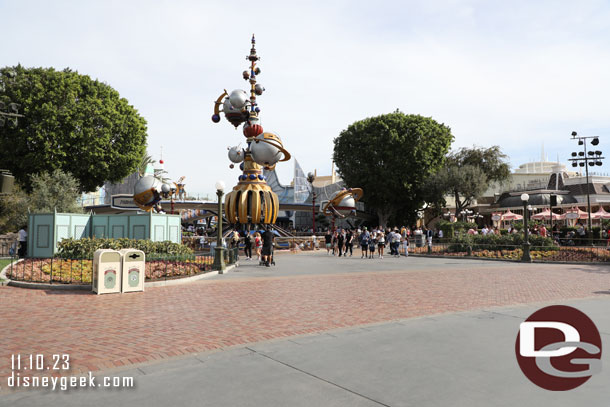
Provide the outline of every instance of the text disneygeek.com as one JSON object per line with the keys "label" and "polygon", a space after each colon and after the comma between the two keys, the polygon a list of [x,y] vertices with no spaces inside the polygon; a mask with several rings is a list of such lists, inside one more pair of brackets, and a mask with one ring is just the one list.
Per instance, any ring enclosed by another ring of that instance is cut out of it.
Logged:
{"label": "text disneygeek.com", "polygon": [[8,378],[8,388],[40,388],[54,390],[60,390],[64,391],[69,389],[88,388],[130,388],[134,387],[134,382],[133,377],[108,376],[98,377],[94,377],[90,371],[87,376],[56,377],[42,376],[22,376],[18,373],[13,372]]}

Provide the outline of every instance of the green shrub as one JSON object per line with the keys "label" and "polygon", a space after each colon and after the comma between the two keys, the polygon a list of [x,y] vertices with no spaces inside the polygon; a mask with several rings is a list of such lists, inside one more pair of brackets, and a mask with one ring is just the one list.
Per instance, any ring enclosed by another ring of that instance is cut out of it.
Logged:
{"label": "green shrub", "polygon": [[[523,243],[524,238],[522,234],[509,234],[501,235],[490,234],[486,235],[463,235],[453,238],[448,248],[449,252],[467,252],[469,246],[475,251],[480,250],[513,250],[520,247]],[[531,246],[536,246],[537,250],[558,250],[550,237],[542,237],[538,235],[530,235],[529,239]]]}
{"label": "green shrub", "polygon": [[125,248],[131,248],[143,251],[147,256],[154,254],[163,254],[176,256],[193,254],[193,251],[189,247],[168,241],[158,242],[154,242],[150,240],[139,240],[123,238],[118,239],[100,238],[85,238],[76,240],[71,238],[69,239],[63,239],[58,245],[58,249],[57,256],[63,258],[78,259],[83,258],[88,259],[92,258],[95,251],[99,249],[110,249],[119,250]]}
{"label": "green shrub", "polygon": [[443,236],[446,238],[452,238],[455,234],[454,224],[455,223],[444,220],[440,220],[437,224],[438,229],[442,230],[443,232]]}

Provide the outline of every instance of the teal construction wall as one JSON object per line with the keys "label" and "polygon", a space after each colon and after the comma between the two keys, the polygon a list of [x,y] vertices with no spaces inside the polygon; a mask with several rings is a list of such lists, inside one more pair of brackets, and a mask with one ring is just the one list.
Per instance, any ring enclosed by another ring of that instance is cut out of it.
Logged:
{"label": "teal construction wall", "polygon": [[46,258],[51,257],[56,253],[58,244],[62,239],[69,238],[79,239],[87,237],[106,238],[116,238],[147,239],[155,241],[170,241],[176,243],[181,243],[181,215],[155,214],[121,214],[117,215],[91,214],[77,214],[55,213],[53,214],[30,214],[28,225],[28,257]]}

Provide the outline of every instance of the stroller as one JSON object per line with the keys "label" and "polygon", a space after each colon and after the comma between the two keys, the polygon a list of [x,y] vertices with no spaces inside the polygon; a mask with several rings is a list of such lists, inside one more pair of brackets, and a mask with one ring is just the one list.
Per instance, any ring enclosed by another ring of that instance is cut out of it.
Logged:
{"label": "stroller", "polygon": [[[269,263],[269,264],[274,266],[276,265],[275,260],[274,254],[275,246],[275,242],[273,242],[270,249],[270,254],[268,257],[270,258]],[[262,255],[261,258],[261,260],[259,262],[259,266],[261,266],[265,265],[265,263],[262,259]]]}

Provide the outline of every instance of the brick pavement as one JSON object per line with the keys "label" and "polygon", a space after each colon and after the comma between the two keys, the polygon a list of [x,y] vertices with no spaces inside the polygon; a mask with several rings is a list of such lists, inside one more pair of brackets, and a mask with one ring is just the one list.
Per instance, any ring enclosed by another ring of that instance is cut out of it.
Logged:
{"label": "brick pavement", "polygon": [[[478,266],[466,265],[443,266],[411,269],[406,263],[398,270],[226,280],[202,281],[186,285],[152,288],[143,293],[99,296],[81,292],[32,290],[0,286],[0,383],[3,388],[10,373],[10,354],[70,354],[72,369],[69,374],[109,369],[236,345],[345,327],[454,311],[604,295],[610,288],[610,269],[576,265],[534,265],[530,266],[482,263]],[[290,261],[307,261],[301,255]]]}

